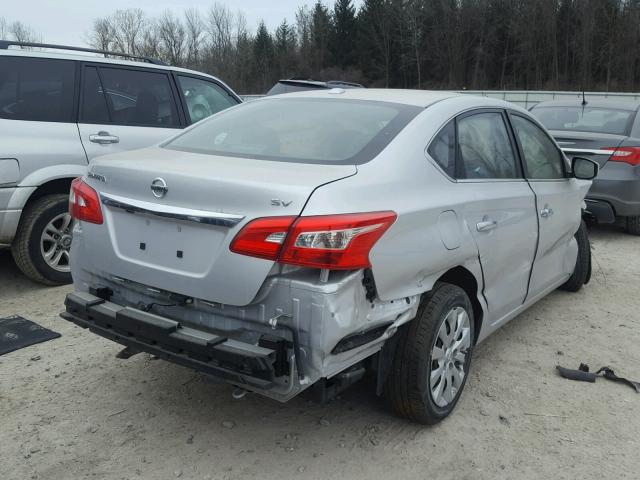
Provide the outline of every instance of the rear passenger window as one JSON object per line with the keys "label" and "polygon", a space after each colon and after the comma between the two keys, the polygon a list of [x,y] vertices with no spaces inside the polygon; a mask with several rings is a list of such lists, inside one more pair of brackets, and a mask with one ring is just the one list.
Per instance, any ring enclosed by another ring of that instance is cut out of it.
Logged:
{"label": "rear passenger window", "polygon": [[126,125],[160,127],[173,127],[180,126],[176,107],[168,76],[164,73],[113,68],[100,68],[100,75],[107,102],[112,123]]}
{"label": "rear passenger window", "polygon": [[29,58],[6,57],[0,57],[0,118],[19,120],[54,122],[73,122],[73,115],[75,72],[75,65],[74,61]]}
{"label": "rear passenger window", "polygon": [[428,153],[447,174],[451,177],[455,177],[455,164],[456,154],[455,131],[455,122],[451,121],[435,137],[428,148]]}
{"label": "rear passenger window", "polygon": [[512,124],[517,135],[523,152],[527,178],[530,179],[561,179],[565,178],[563,165],[564,161],[561,153],[546,133],[539,127],[532,122],[522,117],[515,115],[511,115]]}
{"label": "rear passenger window", "polygon": [[191,123],[199,121],[224,109],[228,108],[239,103],[228,92],[218,85],[212,82],[184,76],[178,76],[179,84],[186,102]]}
{"label": "rear passenger window", "polygon": [[472,179],[507,179],[520,178],[520,173],[502,113],[496,112],[476,113],[462,118],[458,122],[458,138],[460,158],[460,165],[458,169],[461,174],[461,178]]}
{"label": "rear passenger window", "polygon": [[109,123],[109,114],[106,99],[104,93],[97,71],[96,67],[85,67],[82,95],[82,103],[80,121],[88,123]]}

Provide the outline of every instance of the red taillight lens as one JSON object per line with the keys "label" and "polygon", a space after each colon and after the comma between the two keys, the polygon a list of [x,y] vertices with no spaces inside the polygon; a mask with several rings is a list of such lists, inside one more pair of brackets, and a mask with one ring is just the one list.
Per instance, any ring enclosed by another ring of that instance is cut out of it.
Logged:
{"label": "red taillight lens", "polygon": [[72,181],[69,202],[69,212],[73,218],[79,220],[97,224],[103,224],[103,217],[97,192],[80,178],[77,178]]}
{"label": "red taillight lens", "polygon": [[244,226],[231,243],[230,250],[236,253],[271,260],[276,260],[283,244],[288,231],[292,224],[296,218],[295,216],[284,216],[280,217],[268,217],[255,219]]}
{"label": "red taillight lens", "polygon": [[373,246],[398,217],[394,212],[372,212],[364,213],[302,217],[273,217],[256,219],[245,226],[234,239],[230,247],[233,252],[272,260],[277,260],[281,263],[311,267],[344,270],[370,267],[369,253]]}
{"label": "red taillight lens", "polygon": [[614,150],[614,152],[609,159],[611,161],[625,162],[631,165],[640,165],[640,147],[610,147],[608,148],[604,148],[604,150]]}

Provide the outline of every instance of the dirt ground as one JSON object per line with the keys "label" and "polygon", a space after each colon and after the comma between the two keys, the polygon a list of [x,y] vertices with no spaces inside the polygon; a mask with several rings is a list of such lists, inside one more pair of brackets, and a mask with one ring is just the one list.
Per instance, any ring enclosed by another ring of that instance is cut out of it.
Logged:
{"label": "dirt ground", "polygon": [[592,231],[595,260],[593,281],[577,295],[557,291],[514,320],[477,348],[469,381],[454,415],[436,427],[425,428],[394,417],[385,410],[369,383],[357,384],[330,405],[318,405],[300,397],[285,405],[251,394],[240,400],[231,399],[233,387],[213,381],[188,369],[140,354],[126,361],[114,358],[120,347],[57,317],[69,287],[47,288],[31,283],[19,274],[7,251],[0,252],[0,317],[17,313],[63,334],[61,338],[0,356],[0,477],[4,480],[41,479],[239,479],[334,478],[541,479],[640,478],[640,396],[629,387],[600,379],[593,385],[561,379],[554,370],[557,363],[575,369],[581,361],[595,367],[608,364],[620,374],[640,381],[640,240],[612,228]]}

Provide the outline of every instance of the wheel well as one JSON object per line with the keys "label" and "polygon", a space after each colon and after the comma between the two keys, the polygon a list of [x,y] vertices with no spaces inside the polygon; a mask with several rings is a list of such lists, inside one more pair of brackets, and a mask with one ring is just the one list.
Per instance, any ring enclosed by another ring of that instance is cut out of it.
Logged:
{"label": "wheel well", "polygon": [[482,325],[483,315],[483,311],[480,303],[478,299],[478,284],[474,275],[464,267],[458,266],[448,271],[438,279],[438,281],[456,285],[464,290],[467,294],[472,304],[474,316],[474,325],[475,337],[474,341],[476,342]]}
{"label": "wheel well", "polygon": [[68,194],[70,190],[71,183],[75,177],[71,177],[69,178],[63,178],[52,180],[43,184],[39,186],[29,198],[27,202],[27,206],[37,200],[47,195],[56,194]]}

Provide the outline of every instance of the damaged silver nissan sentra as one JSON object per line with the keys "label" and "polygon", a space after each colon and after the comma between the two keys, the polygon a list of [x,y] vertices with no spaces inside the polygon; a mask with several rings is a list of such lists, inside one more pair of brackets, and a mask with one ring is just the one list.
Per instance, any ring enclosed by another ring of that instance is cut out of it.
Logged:
{"label": "damaged silver nissan sentra", "polygon": [[423,91],[334,89],[271,97],[234,107],[200,123],[156,147],[104,157],[94,162],[85,178],[74,180],[69,207],[75,220],[71,258],[75,292],[67,295],[64,318],[127,347],[121,357],[144,351],[225,380],[241,388],[285,402],[309,387],[326,400],[370,371],[377,377],[377,393],[383,395],[395,412],[418,422],[434,423],[449,415],[458,400],[468,375],[473,347],[510,319],[559,286],[574,292],[590,279],[590,243],[580,215],[584,197],[597,170],[597,163],[576,157],[571,166],[546,130],[525,110],[495,99]]}

